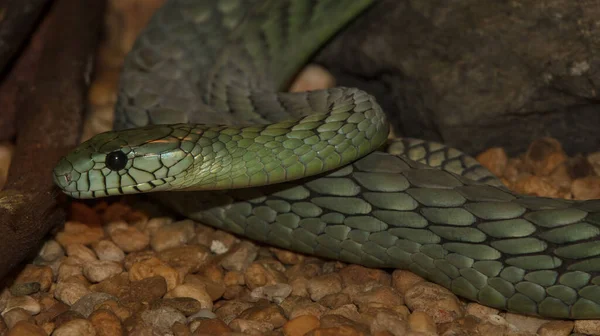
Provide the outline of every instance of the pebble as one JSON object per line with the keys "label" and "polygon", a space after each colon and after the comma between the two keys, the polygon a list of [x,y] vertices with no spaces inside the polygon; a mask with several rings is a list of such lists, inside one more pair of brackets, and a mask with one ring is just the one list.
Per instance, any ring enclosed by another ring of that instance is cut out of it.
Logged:
{"label": "pebble", "polygon": [[321,324],[321,328],[331,328],[335,327],[348,326],[357,331],[367,334],[369,333],[369,326],[358,321],[354,321],[340,315],[323,315],[320,319]]}
{"label": "pebble", "polygon": [[120,320],[112,311],[104,309],[100,309],[95,311],[89,316],[89,320],[96,331],[98,336],[119,336],[124,335],[124,330]]}
{"label": "pebble", "polygon": [[[13,285],[22,285],[26,284],[37,283],[39,287],[38,288],[39,291],[48,291],[52,283],[53,279],[53,273],[51,268],[47,266],[39,266],[28,264],[19,274],[15,280]],[[27,296],[27,293],[22,294]],[[14,293],[13,293],[13,295],[19,295]]]}
{"label": "pebble", "polygon": [[339,273],[332,273],[315,277],[309,280],[307,286],[308,293],[310,294],[310,298],[314,301],[318,301],[325,296],[330,294],[339,293],[342,289],[342,279]]}
{"label": "pebble", "polygon": [[600,198],[600,176],[589,176],[574,180],[571,186],[571,192],[574,198],[579,200],[583,200],[596,199]]}
{"label": "pebble", "polygon": [[70,306],[76,302],[82,297],[90,293],[90,290],[84,285],[80,283],[74,282],[61,282],[57,284],[54,293],[55,297],[62,302]]}
{"label": "pebble", "polygon": [[74,319],[67,322],[56,328],[52,334],[52,336],[71,336],[80,335],[93,336],[97,335],[96,331],[94,327],[90,321],[83,319]]}
{"label": "pebble", "polygon": [[279,283],[283,283],[287,282],[287,279],[283,272],[271,266],[273,265],[256,262],[250,265],[246,270],[244,274],[245,283],[250,290],[268,285],[273,285]]}
{"label": "pebble", "polygon": [[134,227],[129,227],[116,229],[110,232],[110,236],[113,242],[121,249],[126,252],[131,252],[140,251],[146,248],[150,243],[150,238],[148,235],[141,232]]}
{"label": "pebble", "polygon": [[55,240],[47,240],[44,244],[38,254],[44,261],[51,262],[56,260],[65,255],[65,253],[61,245]]}
{"label": "pebble", "polygon": [[354,285],[367,287],[377,285],[390,286],[392,278],[388,272],[380,269],[373,269],[358,265],[350,265],[343,268],[338,272],[343,282],[344,286],[349,286]]}
{"label": "pebble", "polygon": [[167,290],[172,290],[181,283],[181,278],[179,273],[174,269],[155,257],[151,257],[151,258],[138,262],[132,265],[129,271],[129,279],[132,281],[136,281],[155,276],[160,276],[164,278],[167,284]]}
{"label": "pebble", "polygon": [[163,251],[170,248],[182,246],[192,239],[193,239],[195,233],[194,222],[190,219],[176,222],[174,222],[168,225],[164,225],[157,229],[152,237],[150,242],[152,249],[158,252]]}
{"label": "pebble", "polygon": [[41,307],[38,301],[32,297],[28,295],[24,296],[12,297],[8,299],[4,312],[6,312],[16,308],[21,308],[27,312],[31,315],[36,315],[41,311]]}
{"label": "pebble", "polygon": [[294,80],[288,91],[291,92],[303,92],[329,88],[334,87],[336,82],[335,78],[328,70],[321,66],[316,64],[307,64],[300,72]]}
{"label": "pebble", "polygon": [[70,205],[69,214],[70,220],[75,222],[86,223],[87,225],[100,226],[103,224],[101,216],[92,208],[85,204],[80,202],[72,202]]}
{"label": "pebble", "polygon": [[200,320],[205,319],[214,319],[219,317],[209,309],[201,309],[192,315],[188,316],[188,321]]}
{"label": "pebble", "polygon": [[109,294],[100,292],[92,292],[82,297],[76,302],[71,306],[71,310],[76,312],[80,314],[86,318],[90,316],[95,309],[95,307],[104,302],[110,300],[117,300],[117,298]]}
{"label": "pebble", "polygon": [[320,327],[320,320],[316,317],[312,315],[302,315],[290,320],[284,324],[283,328],[283,332],[285,336],[302,336]]}
{"label": "pebble", "polygon": [[123,262],[125,255],[124,251],[119,248],[116,244],[109,240],[102,240],[91,245],[98,258],[100,260],[106,261]]}
{"label": "pebble", "polygon": [[331,315],[339,315],[344,317],[350,320],[357,321],[359,321],[361,318],[360,314],[358,313],[358,309],[356,305],[352,304],[347,304],[341,306],[334,309],[332,309],[324,313],[322,316]]}
{"label": "pebble", "polygon": [[508,163],[508,157],[504,149],[505,148],[496,147],[494,148],[490,148],[478,155],[475,159],[496,176],[503,176]]}
{"label": "pebble", "polygon": [[365,333],[357,330],[349,326],[338,326],[340,327],[319,328],[310,332],[305,336],[364,336]]}
{"label": "pebble", "polygon": [[379,313],[375,317],[375,319],[371,321],[370,326],[370,331],[373,335],[378,332],[386,331],[390,333],[395,336],[404,336],[409,328],[407,322],[400,319],[392,314]]}
{"label": "pebble", "polygon": [[425,281],[423,278],[409,271],[403,270],[395,270],[392,274],[392,282],[393,286],[401,295],[405,295],[407,291],[418,283]]}
{"label": "pebble", "polygon": [[319,300],[319,303],[324,306],[331,309],[334,309],[341,306],[351,303],[352,301],[350,297],[347,293],[333,293],[335,294],[330,294],[325,296]]}
{"label": "pebble", "polygon": [[507,323],[514,325],[518,330],[532,333],[536,333],[539,328],[545,323],[549,322],[551,320],[530,316],[521,315],[513,313],[507,313],[503,316]]}
{"label": "pebble", "polygon": [[11,286],[10,287],[10,293],[14,296],[23,296],[32,294],[36,293],[40,291],[41,286],[39,282],[26,282],[22,283],[15,283]]}
{"label": "pebble", "polygon": [[411,330],[414,331],[432,335],[437,333],[437,328],[435,323],[432,318],[428,315],[422,312],[418,312],[411,313],[408,319],[408,324]]}
{"label": "pebble", "polygon": [[465,315],[457,297],[447,289],[436,284],[425,282],[419,282],[407,290],[404,297],[406,304],[411,311],[421,311],[431,316],[436,323],[443,323],[450,322]]}
{"label": "pebble", "polygon": [[172,298],[185,297],[192,298],[198,301],[203,309],[212,309],[213,305],[212,299],[206,291],[204,286],[200,286],[196,284],[186,283],[177,286],[166,294],[164,298]]}
{"label": "pebble", "polygon": [[56,234],[55,238],[58,243],[64,247],[75,244],[89,245],[101,240],[104,236],[104,231],[101,226],[94,225],[90,225],[73,221],[67,221],[64,226],[63,230]]}
{"label": "pebble", "polygon": [[154,330],[162,335],[169,333],[171,329],[171,327],[175,322],[186,323],[186,319],[184,315],[176,309],[171,307],[164,306],[155,309],[151,309],[144,311],[140,314],[142,320],[149,325],[153,327]]}
{"label": "pebble", "polygon": [[209,261],[211,256],[210,252],[206,247],[198,245],[188,245],[182,246],[164,249],[156,255],[158,258],[172,267],[177,268],[184,268],[191,273],[195,273],[199,271],[201,267],[205,265]]}
{"label": "pebble", "polygon": [[276,248],[270,248],[270,252],[271,251],[275,254],[276,258],[284,264],[289,265],[294,265],[302,263],[305,259],[305,256],[301,254],[286,250],[284,250]]}
{"label": "pebble", "polygon": [[96,310],[107,310],[112,312],[121,320],[119,321],[124,321],[131,316],[131,311],[127,308],[120,305],[117,301],[113,300],[108,300],[96,306]]}
{"label": "pebble", "polygon": [[89,263],[86,263],[83,267],[83,275],[89,280],[96,283],[119,274],[124,271],[122,265],[118,262],[106,260],[96,260]]}
{"label": "pebble", "polygon": [[219,230],[213,231],[210,237],[212,239],[209,246],[212,252],[216,254],[223,254],[229,252],[236,244],[240,243],[240,240],[231,234],[227,232]]}
{"label": "pebble", "polygon": [[541,325],[537,331],[538,336],[569,336],[574,328],[574,321],[551,321],[545,323]]}
{"label": "pebble", "polygon": [[240,314],[241,312],[254,306],[254,304],[238,300],[231,300],[225,301],[218,302],[218,304],[214,306],[214,311],[216,315],[226,323],[230,322]]}
{"label": "pebble", "polygon": [[491,315],[495,315],[499,313],[499,310],[497,309],[486,306],[476,303],[471,302],[467,304],[465,311],[466,316],[467,315],[472,315],[477,317],[481,319],[487,319],[487,317]]}
{"label": "pebble", "polygon": [[155,217],[147,220],[142,225],[136,226],[139,230],[148,235],[152,237],[160,228],[166,225],[169,225],[175,221],[170,217]]}
{"label": "pebble", "polygon": [[209,319],[198,321],[197,325],[191,328],[195,335],[198,330],[199,334],[206,335],[226,335],[233,331],[226,323],[219,319],[215,318],[216,319]]}
{"label": "pebble", "polygon": [[24,320],[16,323],[7,333],[2,335],[9,336],[46,336],[48,335],[44,329],[38,326],[31,322],[25,321]]}
{"label": "pebble", "polygon": [[271,285],[260,287],[255,288],[251,291],[250,296],[251,298],[256,300],[261,299],[266,299],[271,302],[280,303],[291,294],[293,288],[289,285],[284,283],[278,283],[280,284]]}
{"label": "pebble", "polygon": [[258,253],[258,247],[251,242],[243,241],[238,245],[234,251],[225,256],[221,262],[222,267],[229,271],[245,271],[252,263],[255,259]]}
{"label": "pebble", "polygon": [[167,284],[164,278],[160,276],[155,276],[136,281],[132,281],[127,291],[123,293],[119,297],[121,303],[126,305],[126,306],[134,308],[141,303],[149,303],[164,296],[167,291]]}
{"label": "pebble", "polygon": [[218,279],[212,280],[204,276],[197,274],[187,274],[184,279],[184,283],[191,284],[197,286],[203,287],[204,289],[209,295],[212,301],[216,301],[224,295],[226,288],[223,284],[223,281]]}
{"label": "pebble", "polygon": [[6,324],[9,329],[12,329],[18,322],[23,321],[32,322],[33,320],[30,313],[25,310],[21,308],[15,308],[10,310],[2,312],[2,318]]}
{"label": "pebble", "polygon": [[189,297],[179,297],[175,298],[166,298],[157,300],[152,303],[152,308],[157,308],[163,306],[168,306],[176,309],[182,313],[187,317],[192,316],[202,310],[203,310],[202,304],[197,300],[193,298]]}
{"label": "pebble", "polygon": [[387,286],[380,286],[382,287],[377,287],[360,294],[356,295],[352,297],[352,301],[360,307],[365,307],[372,303],[376,303],[382,306],[393,307],[400,306],[404,305],[404,301],[402,297],[394,288]]}
{"label": "pebble", "polygon": [[547,176],[560,165],[566,162],[567,157],[560,143],[555,139],[549,137],[545,137],[536,140],[531,143],[525,155],[525,164],[531,166],[534,174],[540,176]]}
{"label": "pebble", "polygon": [[287,319],[284,315],[284,312],[282,308],[274,304],[270,304],[262,305],[262,304],[247,309],[243,311],[239,314],[238,318],[253,321],[264,322],[269,324],[276,328],[282,327],[287,321]]}
{"label": "pebble", "polygon": [[600,335],[600,320],[578,320],[574,321],[574,332],[577,333],[585,334],[590,335]]}

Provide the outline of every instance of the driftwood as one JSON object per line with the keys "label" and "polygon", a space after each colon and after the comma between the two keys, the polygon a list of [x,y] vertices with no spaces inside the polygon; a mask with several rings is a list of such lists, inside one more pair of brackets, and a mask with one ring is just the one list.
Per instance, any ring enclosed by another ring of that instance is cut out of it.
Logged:
{"label": "driftwood", "polygon": [[96,0],[56,0],[33,37],[31,44],[22,57],[27,60],[36,59],[31,54],[41,50],[33,80],[28,89],[19,93],[18,106],[16,148],[5,188],[0,194],[0,278],[34,251],[43,237],[50,229],[63,223],[66,214],[58,204],[59,193],[52,181],[52,168],[58,160],[78,143],[81,130],[86,96],[91,74],[93,57],[98,40],[106,1]]}
{"label": "driftwood", "polygon": [[380,0],[367,14],[363,15],[322,51],[316,60],[334,72],[340,85],[357,86],[372,92],[390,115],[399,135],[442,141],[473,154],[493,146],[503,146],[512,154],[523,152],[531,141],[542,136],[552,136],[558,139],[569,153],[597,151],[600,140],[600,27],[596,22],[600,12],[600,3],[596,1],[494,1],[468,0],[458,1]]}

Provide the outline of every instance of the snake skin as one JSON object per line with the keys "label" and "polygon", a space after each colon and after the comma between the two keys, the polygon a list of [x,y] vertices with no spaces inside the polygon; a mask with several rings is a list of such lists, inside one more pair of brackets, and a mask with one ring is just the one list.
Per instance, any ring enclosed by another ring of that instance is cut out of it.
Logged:
{"label": "snake skin", "polygon": [[[511,192],[472,158],[457,150],[438,144],[412,139],[401,139],[392,143],[387,152],[374,152],[346,166],[291,182],[231,190],[158,192],[151,194],[184,215],[210,225],[259,241],[292,250],[372,267],[408,269],[449,289],[458,295],[503,310],[547,317],[582,319],[600,318],[600,201],[572,201],[519,195]],[[220,0],[216,1],[172,0],[157,12],[127,58],[121,82],[115,128],[143,127],[152,124],[203,123],[243,124],[248,123],[269,123],[301,117],[315,106],[306,95],[286,98],[273,92],[284,88],[292,76],[317,48],[354,17],[367,8],[371,1],[305,0]],[[109,138],[131,151],[147,150],[148,139],[137,139],[137,143],[117,132],[105,134],[95,147],[82,147],[56,167],[55,180],[63,189],[85,176],[90,180],[89,166],[99,166],[102,173],[103,161],[91,150],[100,150]],[[150,186],[153,191],[168,189],[170,181],[166,181],[163,187]],[[173,143],[183,145],[186,136],[181,136]],[[124,171],[137,169],[134,161]],[[82,188],[98,182],[83,181]],[[143,175],[133,172],[132,181]],[[150,190],[120,190],[124,193]]]}

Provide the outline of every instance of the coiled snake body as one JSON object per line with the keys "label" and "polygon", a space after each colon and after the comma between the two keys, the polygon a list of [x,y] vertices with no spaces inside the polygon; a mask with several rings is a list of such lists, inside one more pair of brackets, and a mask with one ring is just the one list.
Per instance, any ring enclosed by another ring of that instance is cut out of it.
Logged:
{"label": "coiled snake body", "polygon": [[391,154],[376,151],[386,140],[388,128],[385,116],[373,97],[358,89],[338,88],[307,93],[278,93],[318,47],[371,4],[372,0],[171,0],[156,13],[126,59],[116,109],[115,131],[100,134],[80,145],[56,165],[54,179],[64,192],[78,199],[154,191],[175,191],[154,194],[181,214],[221,229],[287,249],[368,266],[409,269],[452,290],[455,294],[503,310],[548,317],[583,319],[600,317],[600,201],[570,201],[517,195],[505,189],[487,170],[459,151],[440,144],[405,138],[391,144]]}

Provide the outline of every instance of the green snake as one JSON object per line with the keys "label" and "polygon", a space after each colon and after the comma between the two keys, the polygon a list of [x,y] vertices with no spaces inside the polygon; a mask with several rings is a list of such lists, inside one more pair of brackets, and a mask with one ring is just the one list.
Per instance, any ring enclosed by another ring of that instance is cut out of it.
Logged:
{"label": "green snake", "polygon": [[377,151],[387,141],[388,125],[384,113],[371,95],[355,88],[339,88],[301,93],[283,93],[290,81],[320,46],[372,4],[373,0],[171,0],[157,11],[126,58],[119,89],[114,131],[100,134],[78,146],[55,166],[54,181],[65,193],[75,198],[95,198],[114,195],[161,191],[153,195],[182,215],[230,232],[282,248],[370,267],[407,269],[441,285],[460,296],[502,310],[547,317],[578,319],[600,318],[600,214],[600,201],[573,201],[533,197],[512,193],[471,157],[441,144],[412,139],[396,139],[387,152]]}

